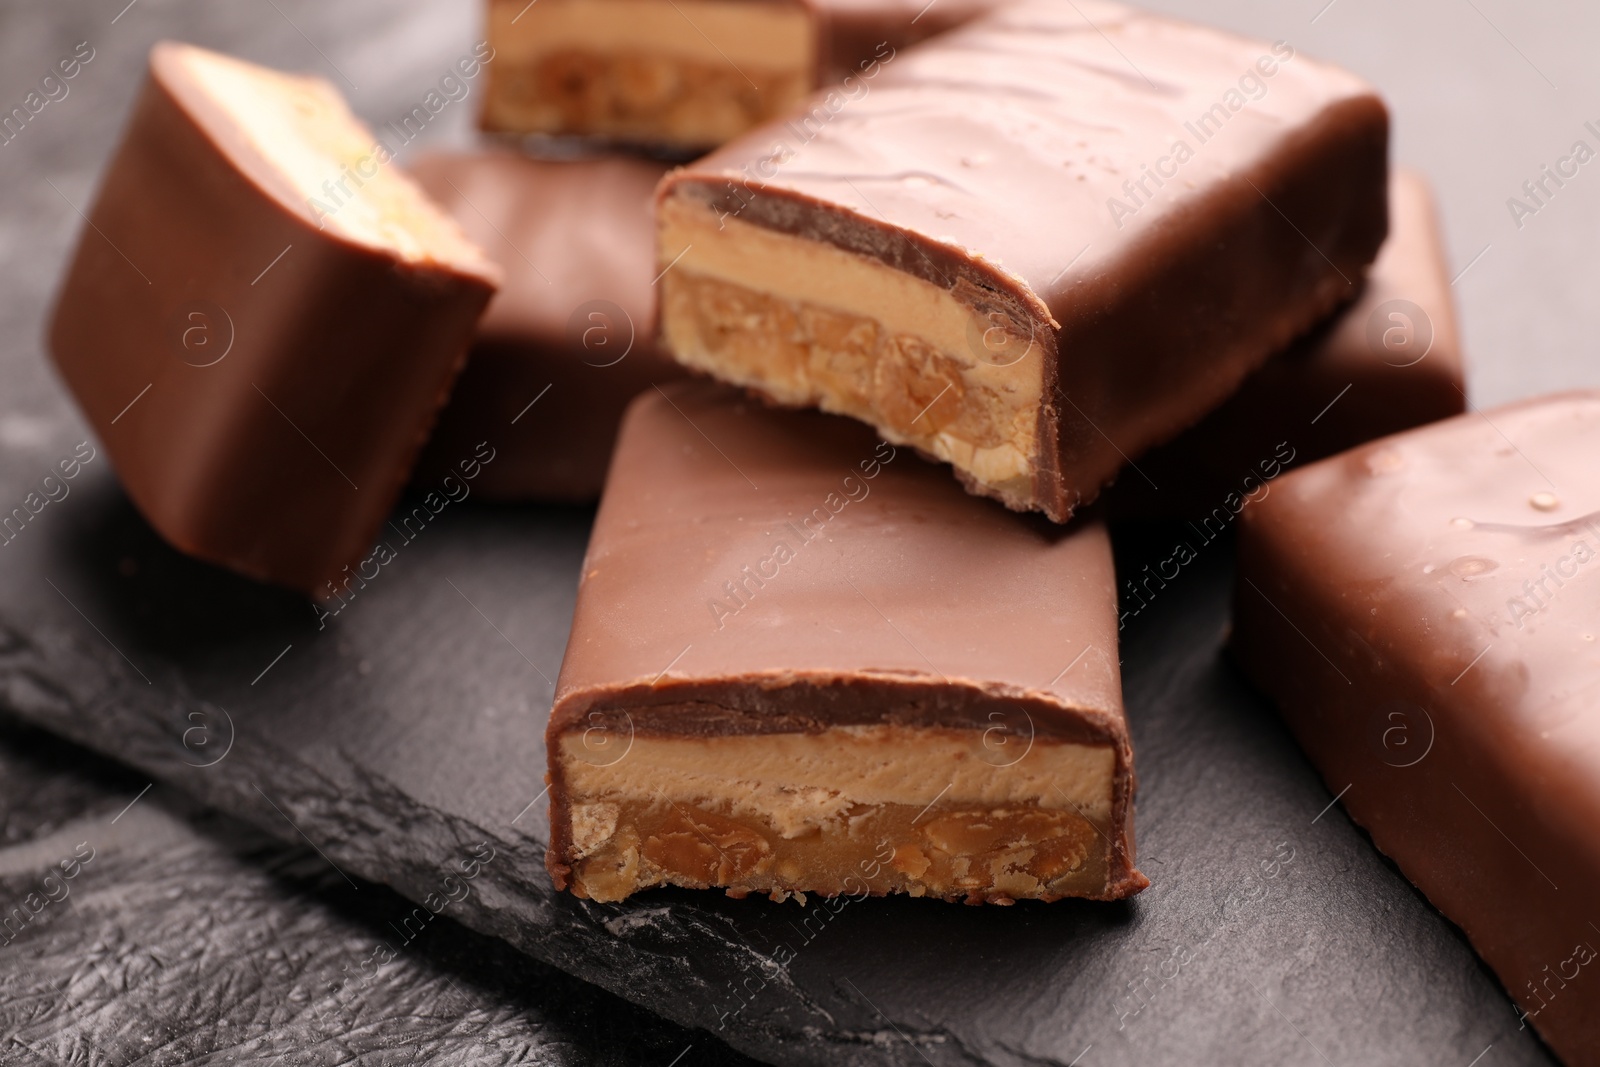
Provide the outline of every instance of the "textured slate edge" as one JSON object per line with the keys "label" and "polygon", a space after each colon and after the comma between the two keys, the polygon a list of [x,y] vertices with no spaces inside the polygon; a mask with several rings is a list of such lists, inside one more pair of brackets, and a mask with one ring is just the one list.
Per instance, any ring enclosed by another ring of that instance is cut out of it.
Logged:
{"label": "textured slate edge", "polygon": [[[706,1030],[729,1045],[770,1062],[786,1065],[960,1063],[1058,1063],[1021,1056],[998,1058],[968,1050],[952,1032],[936,1028],[912,1030],[884,1019],[840,988],[840,1004],[821,1005],[740,935],[732,923],[706,911],[662,908],[646,913],[588,902],[553,892],[542,864],[542,850],[485,827],[442,816],[367,773],[341,752],[336,761],[344,780],[333,779],[256,737],[234,748],[227,775],[196,768],[181,739],[189,711],[207,712],[207,706],[187,694],[176,707],[131,672],[114,651],[87,635],[46,628],[30,638],[0,618],[0,705],[26,720],[181,788],[204,803],[250,821],[288,843],[301,843],[301,830],[340,868],[421,901],[476,843],[487,841],[496,851],[456,918],[470,929],[500,938],[536,958],[568,971],[681,1024]],[[743,957],[765,979],[756,1003],[722,1028],[717,1004],[727,1004],[730,975],[720,960]],[[671,998],[651,996],[651,990],[675,989]],[[256,789],[270,791],[282,814]],[[709,941],[720,942],[721,953],[706,952]],[[499,904],[516,897],[515,909]]]}
{"label": "textured slate edge", "polygon": [[[1163,878],[1130,908],[1068,908],[961,909],[934,923],[926,910],[878,902],[843,921],[865,941],[833,941],[804,950],[787,975],[760,949],[798,910],[702,893],[655,893],[619,907],[590,905],[549,891],[535,834],[488,830],[471,820],[449,819],[354,764],[364,748],[342,753],[323,742],[295,758],[264,743],[261,736],[318,737],[270,717],[243,734],[224,768],[197,770],[182,737],[195,701],[177,671],[163,665],[155,687],[135,676],[116,652],[75,615],[54,611],[32,625],[32,637],[0,629],[0,700],[37,721],[239,811],[289,841],[299,836],[256,788],[258,784],[351,875],[373,874],[414,898],[426,895],[473,843],[490,841],[498,855],[478,880],[463,922],[663,1014],[696,1023],[772,1062],[1067,1064],[1080,1050],[1056,1038],[1055,1020],[1107,1009],[1115,983],[1136,976],[1153,945],[1138,929],[1157,923],[1161,944],[1217,927],[1207,902],[1223,885],[1180,874],[1196,857],[1172,836],[1193,832],[1188,793],[1209,781],[1205,768],[1178,750],[1197,740],[1237,772],[1253,766],[1266,775],[1265,790],[1244,790],[1274,813],[1255,830],[1310,818],[1328,797],[1265,708],[1253,702],[1218,652],[1230,569],[1222,552],[1165,598],[1162,610],[1127,635],[1129,702],[1141,712],[1135,736],[1159,784],[1141,796],[1141,828]],[[1303,950],[1285,966],[1276,943],[1244,932],[1219,980],[1275,972],[1349,1008],[1400,992],[1416,966],[1466,965],[1431,1002],[1445,1013],[1415,1022],[1428,1040],[1405,1040],[1406,1013],[1381,1012],[1382,1028],[1348,1046],[1383,1062],[1384,1034],[1416,1052],[1446,1044],[1461,1050],[1463,1027],[1504,1039],[1513,1036],[1481,1017],[1504,997],[1460,939],[1336,812],[1323,821],[1322,845],[1338,863],[1259,920],[1290,921],[1338,962],[1322,986],[1323,967]],[[1191,1061],[1185,1029],[1221,1062],[1280,1062],[1298,1038],[1269,1008],[1202,987],[1163,1011],[1189,1011],[1183,1024],[1170,1018],[1152,1058],[1147,1025],[1132,1046],[1094,1022],[1074,1032],[1096,1042],[1096,1062]],[[1074,960],[1101,963],[1102,985],[1074,989],[1071,1001],[1029,999],[1037,984],[1001,982],[1022,1000],[985,1004],[981,989],[945,996],[927,983],[873,980],[909,967],[908,975],[959,973],[947,947],[921,952],[944,939],[982,951],[972,932],[989,930],[1026,974],[1028,930],[1040,922],[1054,934],[1097,944]],[[1396,907],[1393,934],[1416,951],[1385,954],[1373,988],[1345,938],[1319,916],[1384,926]],[[725,1028],[716,1024],[736,984],[747,980],[760,994]],[[1132,572],[1151,546],[1124,536],[1118,545],[1119,567]],[[1551,1062],[1536,1042],[1515,1051],[1512,1062]],[[483,758],[466,736],[441,761]],[[1340,1017],[1337,1026],[1360,1036],[1359,1013]],[[1208,1011],[1233,1022],[1219,1031]],[[849,980],[861,979],[876,1003]]]}
{"label": "textured slate edge", "polygon": [[376,946],[400,944],[394,925],[413,913],[413,905],[383,887],[364,883],[353,889],[309,847],[286,847],[256,828],[203,808],[165,786],[146,792],[146,779],[9,718],[0,718],[0,800],[9,820],[0,853],[0,903],[12,908],[81,840],[93,846],[93,857],[13,940],[0,946],[0,1061],[129,1063],[153,1057],[162,1063],[302,1064],[415,1062],[507,1065],[532,1061],[558,1067],[665,1062],[692,1049],[694,1067],[748,1062],[724,1046],[704,1040],[452,921],[448,909],[376,966]]}

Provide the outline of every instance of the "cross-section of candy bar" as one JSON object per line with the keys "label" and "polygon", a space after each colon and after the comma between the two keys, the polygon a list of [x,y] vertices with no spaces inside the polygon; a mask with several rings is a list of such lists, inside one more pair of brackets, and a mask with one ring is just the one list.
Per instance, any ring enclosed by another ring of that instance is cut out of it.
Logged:
{"label": "cross-section of candy bar", "polygon": [[572,633],[547,734],[553,826],[548,863],[557,885],[597,900],[616,900],[652,886],[721,887],[732,893],[854,895],[902,893],[979,903],[1128,896],[1147,884],[1134,865],[1132,756],[1121,701],[1112,559],[1105,531],[1096,525],[1070,531],[972,499],[936,468],[846,419],[768,409],[708,383],[678,383],[640,397],[624,423],[584,569]]}
{"label": "cross-section of candy bar", "polygon": [[1285,45],[1253,41],[1112,5],[1022,2],[904,52],[858,101],[771,124],[666,177],[660,191],[658,252],[663,340],[679,361],[787,405],[812,406],[862,419],[896,444],[912,445],[949,463],[969,489],[1062,522],[1142,453],[1202,418],[1257,367],[1341,303],[1352,299],[1386,232],[1387,110],[1366,84]]}

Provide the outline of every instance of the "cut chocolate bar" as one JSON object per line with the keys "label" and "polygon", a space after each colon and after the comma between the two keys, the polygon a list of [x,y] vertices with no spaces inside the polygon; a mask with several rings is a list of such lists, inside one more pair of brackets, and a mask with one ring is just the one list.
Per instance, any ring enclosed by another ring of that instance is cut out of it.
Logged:
{"label": "cut chocolate bar", "polygon": [[170,543],[202,559],[315,595],[364,553],[391,508],[465,354],[474,323],[497,286],[499,271],[393,163],[326,81],[282,74],[197,48],[167,43],[152,50],[149,77],[92,209],[54,311],[50,342],[57,366],[108,450],[129,496]]}
{"label": "cut chocolate bar", "polygon": [[495,51],[482,117],[483,128],[501,132],[588,135],[683,150],[711,148],[790,111],[816,87],[840,82],[841,94],[861,94],[899,49],[970,20],[1004,0],[644,0],[488,0],[489,39]]}
{"label": "cut chocolate bar", "polygon": [[469,359],[418,466],[418,480],[436,481],[485,439],[498,451],[494,463],[484,467],[474,489],[489,498],[564,501],[592,500],[599,496],[622,411],[640,389],[683,377],[688,372],[656,348],[655,324],[652,193],[666,165],[623,157],[558,161],[532,160],[506,151],[427,156],[412,168],[419,184],[456,217],[463,230],[501,264],[506,280],[480,322]]}
{"label": "cut chocolate bar", "polygon": [[1116,520],[1146,517],[1214,519],[1219,530],[1272,478],[1292,466],[1306,464],[1374,439],[1461,413],[1465,408],[1464,368],[1450,283],[1431,191],[1425,179],[1415,172],[1397,171],[1390,179],[1390,234],[1372,267],[1360,298],[1250,376],[1233,397],[1193,428],[1138,459],[1138,471],[1125,471],[1103,498],[1107,516]]}
{"label": "cut chocolate bar", "polygon": [[1021,2],[901,55],[864,96],[807,124],[770,125],[665,178],[658,207],[663,341],[680,361],[790,405],[814,405],[870,422],[886,437],[949,461],[970,490],[1064,521],[1140,453],[1199,420],[1267,358],[1352,296],[1385,235],[1387,115],[1382,102],[1359,79],[1301,56],[1286,44],[1258,43],[1105,4]]}
{"label": "cut chocolate bar", "polygon": [[652,886],[724,887],[732,894],[912,894],[978,903],[1067,897],[1121,898],[1148,884],[1133,865],[1131,752],[1121,701],[1112,564],[1107,536],[1098,525],[1063,531],[1037,519],[1014,516],[965,495],[938,470],[844,419],[764,408],[710,383],[679,383],[640,396],[626,416],[585,564],[573,626],[548,730],[552,838],[547,862],[557,886],[606,902]]}
{"label": "cut chocolate bar", "polygon": [[1239,663],[1275,703],[1347,811],[1442,912],[1460,926],[1549,1044],[1571,1065],[1600,1063],[1600,834],[1600,472],[1600,392],[1579,392],[1524,402],[1392,436],[1285,476],[1243,515],[1233,648]]}

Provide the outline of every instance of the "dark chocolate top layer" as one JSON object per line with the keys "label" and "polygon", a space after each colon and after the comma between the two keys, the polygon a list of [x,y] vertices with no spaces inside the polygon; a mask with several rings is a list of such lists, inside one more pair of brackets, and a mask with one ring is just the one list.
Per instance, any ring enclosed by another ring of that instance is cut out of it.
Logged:
{"label": "dark chocolate top layer", "polygon": [[[1062,321],[1082,291],[1097,292],[1108,275],[1135,287],[1196,213],[1236,214],[1275,188],[1277,172],[1301,145],[1329,138],[1384,141],[1387,111],[1368,85],[1350,74],[1300,55],[1290,44],[1254,41],[1109,4],[1023,0],[881,63],[855,86],[821,91],[806,111],[748,134],[667,178],[663,194],[682,189],[750,222],[833,240],[944,285],[952,272],[973,272],[989,286],[1011,293],[1037,316]],[[817,205],[840,217],[836,224],[816,218]]]}
{"label": "dark chocolate top layer", "polygon": [[[679,383],[641,396],[626,418],[586,560],[573,629],[557,687],[554,729],[596,705],[678,705],[674,716],[692,732],[812,728],[836,722],[978,723],[1001,702],[1026,709],[1039,733],[1126,746],[1119,676],[1112,560],[1100,526],[1063,529],[968,496],[940,469],[883,442],[856,422],[822,414],[768,409],[710,383]],[[791,709],[780,695],[799,681],[823,695]]]}

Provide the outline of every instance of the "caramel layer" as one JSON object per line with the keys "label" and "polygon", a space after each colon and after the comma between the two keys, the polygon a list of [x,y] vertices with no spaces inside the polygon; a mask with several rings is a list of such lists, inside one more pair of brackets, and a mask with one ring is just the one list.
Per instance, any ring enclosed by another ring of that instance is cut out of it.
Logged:
{"label": "caramel layer", "polygon": [[683,803],[664,797],[656,802],[592,802],[574,805],[574,825],[590,847],[574,864],[574,889],[598,901],[618,901],[641,889],[669,885],[692,888],[725,887],[732,896],[763,892],[777,900],[813,892],[826,896],[901,893],[977,903],[1101,895],[1106,889],[1106,828],[1071,812],[1033,808],[923,811],[907,805],[880,805],[849,813],[847,831],[788,840],[760,822],[734,819],[704,803]]}

